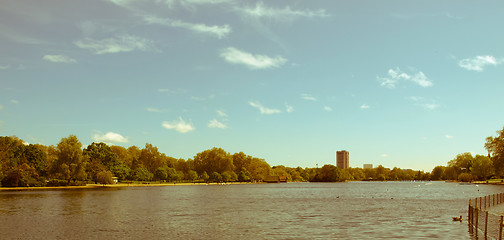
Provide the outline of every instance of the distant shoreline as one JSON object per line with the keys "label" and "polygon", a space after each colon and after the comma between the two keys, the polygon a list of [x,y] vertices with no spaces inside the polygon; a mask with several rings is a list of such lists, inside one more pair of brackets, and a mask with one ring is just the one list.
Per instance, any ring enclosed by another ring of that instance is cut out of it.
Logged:
{"label": "distant shoreline", "polygon": [[105,185],[99,184],[88,184],[84,186],[66,186],[44,187],[0,187],[0,191],[19,191],[40,190],[55,190],[78,189],[91,189],[110,188],[145,187],[157,187],[174,186],[211,185],[226,185],[249,184],[258,184],[260,183],[240,182],[230,182],[225,184],[217,183],[134,183],[126,184],[128,183],[109,184]]}

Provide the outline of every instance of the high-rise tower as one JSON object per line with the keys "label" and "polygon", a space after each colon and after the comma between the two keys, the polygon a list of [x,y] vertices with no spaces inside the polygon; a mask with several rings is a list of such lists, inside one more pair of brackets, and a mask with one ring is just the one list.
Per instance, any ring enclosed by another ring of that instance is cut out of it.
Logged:
{"label": "high-rise tower", "polygon": [[341,169],[345,169],[349,167],[349,152],[345,150],[341,150],[343,151],[337,151],[336,154],[336,163],[337,167]]}

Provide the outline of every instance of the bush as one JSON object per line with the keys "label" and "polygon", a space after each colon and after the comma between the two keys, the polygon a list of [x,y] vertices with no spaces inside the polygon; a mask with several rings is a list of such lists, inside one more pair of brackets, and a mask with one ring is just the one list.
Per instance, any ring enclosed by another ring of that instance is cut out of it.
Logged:
{"label": "bush", "polygon": [[469,173],[461,173],[460,175],[459,173],[458,180],[458,181],[465,182],[471,182],[473,179],[473,175],[472,175]]}

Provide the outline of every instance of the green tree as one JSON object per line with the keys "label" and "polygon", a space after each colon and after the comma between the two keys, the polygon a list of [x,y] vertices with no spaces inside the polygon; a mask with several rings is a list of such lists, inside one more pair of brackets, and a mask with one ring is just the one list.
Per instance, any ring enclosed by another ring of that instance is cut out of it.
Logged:
{"label": "green tree", "polygon": [[251,180],[250,177],[250,173],[246,170],[248,169],[242,168],[243,169],[239,172],[238,177],[238,181],[241,182],[249,182]]}
{"label": "green tree", "polygon": [[469,152],[465,152],[467,153],[458,154],[455,159],[452,160],[448,162],[448,166],[456,169],[457,173],[470,173],[474,161],[474,157]]}
{"label": "green tree", "polygon": [[488,152],[488,154],[492,161],[495,170],[495,174],[499,176],[504,176],[504,126],[503,129],[496,132],[499,134],[495,137],[491,136],[486,138],[485,147],[485,148]]}
{"label": "green tree", "polygon": [[107,184],[112,184],[114,183],[113,178],[113,176],[111,172],[109,171],[103,171],[99,173],[98,172],[97,178],[98,182],[104,186]]}
{"label": "green tree", "polygon": [[193,181],[197,180],[198,176],[197,172],[192,170],[189,170],[187,175],[187,179],[191,181],[191,182],[195,182]]}
{"label": "green tree", "polygon": [[319,172],[311,181],[330,182],[335,182],[340,181],[341,173],[341,169],[333,165],[327,164],[321,168]]}
{"label": "green tree", "polygon": [[489,157],[481,155],[476,155],[470,172],[480,180],[485,180],[487,179],[494,174],[494,171],[493,164]]}
{"label": "green tree", "polygon": [[437,166],[432,170],[431,175],[431,180],[442,180],[444,176],[445,168],[446,167],[441,166]]}
{"label": "green tree", "polygon": [[210,179],[209,180],[213,182],[222,182],[223,178],[222,179],[222,175],[217,172],[213,172],[210,176]]}
{"label": "green tree", "polygon": [[467,173],[463,172],[465,173],[460,173],[458,177],[458,181],[465,182],[471,182],[473,179],[473,175],[469,173]]}
{"label": "green tree", "polygon": [[133,171],[133,180],[142,181],[149,181],[153,178],[153,174],[149,172],[146,168],[142,167],[139,167]]}
{"label": "green tree", "polygon": [[172,168],[167,168],[167,179],[170,181],[176,181],[179,177],[177,172],[176,169]]}
{"label": "green tree", "polygon": [[209,182],[208,181],[210,177],[205,170],[201,175],[200,178],[204,180],[205,182]]}
{"label": "green tree", "polygon": [[82,149],[82,145],[75,135],[70,135],[69,137],[61,139],[56,148],[57,152],[57,158],[55,162],[53,162],[52,169],[53,174],[59,178],[63,180],[67,180],[69,184],[71,180],[76,181],[80,181],[85,180],[86,176],[85,170],[87,161],[83,154]]}
{"label": "green tree", "polygon": [[168,173],[166,169],[167,168],[160,167],[158,168],[157,168],[154,174],[154,178],[157,180],[167,180],[168,178]]}
{"label": "green tree", "polygon": [[43,150],[45,150],[43,146],[42,145],[34,144],[30,144],[24,147],[24,149],[23,154],[25,159],[29,166],[33,167],[39,176],[47,176],[48,165],[47,160],[47,153]]}
{"label": "green tree", "polygon": [[141,150],[139,158],[140,163],[150,172],[154,172],[157,168],[166,166],[166,164],[164,160],[164,155],[159,152],[157,147],[153,146],[152,144],[146,143],[145,148]]}
{"label": "green tree", "polygon": [[220,148],[212,148],[212,149],[201,152],[197,154],[194,158],[194,164],[195,170],[199,173],[208,172],[212,172],[222,173],[228,171],[232,171],[234,168],[233,164],[233,160],[230,154]]}

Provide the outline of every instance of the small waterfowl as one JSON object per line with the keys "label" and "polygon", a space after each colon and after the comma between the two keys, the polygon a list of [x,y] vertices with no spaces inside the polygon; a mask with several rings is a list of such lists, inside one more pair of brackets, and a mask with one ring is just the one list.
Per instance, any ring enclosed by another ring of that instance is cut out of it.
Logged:
{"label": "small waterfowl", "polygon": [[452,217],[453,221],[458,221],[462,222],[463,218],[462,220],[462,216],[458,217]]}

